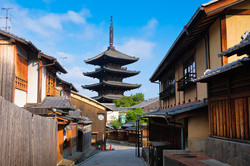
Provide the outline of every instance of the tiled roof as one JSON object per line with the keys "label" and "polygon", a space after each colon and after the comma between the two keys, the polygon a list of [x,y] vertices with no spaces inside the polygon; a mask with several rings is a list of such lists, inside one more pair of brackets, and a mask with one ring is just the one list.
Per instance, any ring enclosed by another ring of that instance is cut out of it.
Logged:
{"label": "tiled roof", "polygon": [[73,118],[78,120],[78,123],[89,124],[93,123],[91,122],[93,121],[90,121],[88,117],[84,116],[81,116],[81,111],[78,109],[74,111],[69,111],[69,117],[73,117]]}
{"label": "tiled roof", "polygon": [[242,36],[243,40],[240,43],[222,52],[218,54],[219,57],[226,56],[228,57],[233,55],[236,54],[239,56],[243,55],[244,54],[249,54],[250,56],[249,46],[250,48],[250,31],[248,31]]}
{"label": "tiled roof", "polygon": [[41,53],[41,55],[42,57],[47,59],[51,61],[52,64],[54,61],[55,64],[54,65],[57,70],[65,74],[67,73],[66,69],[64,69],[61,65],[57,60],[57,59],[53,57],[43,53]]}
{"label": "tiled roof", "polygon": [[133,84],[125,83],[118,81],[102,81],[102,82],[94,84],[82,86],[83,88],[88,89],[92,89],[97,87],[101,87],[105,85],[111,86],[114,87],[114,86],[117,87],[122,87],[132,89],[138,88],[142,85],[138,84]]}
{"label": "tiled roof", "polygon": [[125,112],[131,109],[131,107],[116,107],[115,103],[102,103],[105,105],[111,108],[112,108],[113,111],[124,112]]}
{"label": "tiled roof", "polygon": [[69,101],[71,100],[65,97],[46,97],[41,104],[41,105],[36,106],[35,108],[50,108],[65,109],[75,110],[75,106],[70,105]]}
{"label": "tiled roof", "polygon": [[143,108],[145,106],[155,102],[159,100],[159,97],[154,97],[156,98],[152,98],[144,101],[138,104],[131,107],[132,108]]}
{"label": "tiled roof", "polygon": [[107,71],[111,73],[123,74],[121,76],[125,75],[124,76],[125,78],[125,76],[127,77],[139,74],[141,72],[139,71],[133,71],[120,69],[116,69],[105,67],[101,68],[100,68],[96,70],[97,71],[82,73],[86,76],[90,76],[97,77],[97,75],[106,74]]}
{"label": "tiled roof", "polygon": [[103,106],[109,110],[113,110],[112,107],[110,107],[107,105],[103,103],[101,103],[94,99],[86,96],[82,94],[81,95],[78,91],[78,93],[74,92],[71,92],[71,93],[79,96],[85,98],[94,102],[98,104]]}
{"label": "tiled roof", "polygon": [[209,104],[205,101],[198,101],[200,102],[191,103],[179,106],[173,107],[175,108],[166,109],[162,109],[153,111],[146,113],[145,112],[142,116],[143,118],[152,117],[161,117],[172,116],[183,113],[193,110],[194,110],[205,107]]}
{"label": "tiled roof", "polygon": [[245,57],[241,59],[236,61],[223,66],[218,68],[217,69],[206,72],[205,75],[193,81],[198,82],[206,82],[206,80],[207,80],[213,77],[213,76],[217,76],[228,72],[238,68],[242,66],[243,66],[244,63],[249,63],[250,65],[250,58],[246,57]]}
{"label": "tiled roof", "polygon": [[212,1],[208,1],[208,2],[201,5],[204,7],[205,7],[217,2],[221,1],[219,0],[210,0]]}
{"label": "tiled roof", "polygon": [[57,76],[57,80],[58,78],[62,83],[67,84],[70,88],[70,90],[72,90],[76,92],[78,92],[78,91],[74,86],[73,84],[64,80],[63,80]]}
{"label": "tiled roof", "polygon": [[102,95],[100,96],[92,97],[93,99],[98,100],[102,98],[106,99],[115,100],[119,99],[123,97],[123,95]]}
{"label": "tiled roof", "polygon": [[[213,70],[209,70],[205,72],[203,76],[195,80],[195,82],[205,82],[209,79],[224,73],[226,73],[243,66],[245,64],[250,64],[250,58],[248,57],[244,57],[244,58],[238,60],[223,66]],[[238,56],[246,54],[248,54],[248,56],[250,56],[250,31],[248,31],[242,36],[243,40],[238,44],[224,51],[219,54],[219,57],[223,56],[227,56],[228,57],[232,55],[237,54]]]}
{"label": "tiled roof", "polygon": [[98,59],[106,55],[107,56],[111,57],[112,58],[127,60],[133,61],[137,61],[139,58],[132,57],[122,53],[118,51],[113,48],[109,48],[111,49],[108,49],[104,52],[90,59],[84,61],[87,63],[91,63],[91,61]]}
{"label": "tiled roof", "polygon": [[30,41],[25,39],[11,33],[7,32],[3,30],[0,30],[0,34],[6,36],[10,38],[12,38],[26,45],[31,46],[34,50],[39,51],[41,51]]}

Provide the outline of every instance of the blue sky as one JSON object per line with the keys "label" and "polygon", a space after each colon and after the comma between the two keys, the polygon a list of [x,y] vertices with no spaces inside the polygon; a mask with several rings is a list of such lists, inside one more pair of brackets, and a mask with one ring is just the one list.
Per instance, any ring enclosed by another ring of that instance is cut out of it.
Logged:
{"label": "blue sky", "polygon": [[[114,44],[116,49],[129,55],[139,57],[139,61],[126,67],[131,70],[138,70],[142,72],[138,75],[124,80],[124,82],[142,84],[142,88],[126,92],[125,96],[139,92],[144,93],[146,98],[157,97],[159,90],[158,85],[150,82],[149,79],[183,28],[200,5],[208,0],[183,0],[179,1],[163,0],[128,0],[124,1],[118,0],[76,0],[72,1],[66,0],[1,0],[1,7],[14,7],[10,12],[16,19],[12,19],[10,32],[31,41],[40,49],[45,53],[57,58],[60,62],[68,71],[68,75],[58,75],[62,78],[73,83],[81,93],[91,97],[97,95],[97,93],[82,89],[80,85],[96,83],[98,80],[82,76],[82,72],[91,71],[97,66],[84,64],[84,60],[93,57],[106,50],[108,46],[110,17],[112,14],[114,21]],[[3,16],[4,12],[0,10],[0,15]]]}

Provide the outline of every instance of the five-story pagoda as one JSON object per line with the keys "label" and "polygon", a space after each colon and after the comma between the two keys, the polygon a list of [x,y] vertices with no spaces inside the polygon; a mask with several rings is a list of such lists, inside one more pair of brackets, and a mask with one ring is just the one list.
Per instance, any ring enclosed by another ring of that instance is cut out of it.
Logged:
{"label": "five-story pagoda", "polygon": [[100,102],[109,103],[113,102],[113,100],[122,98],[125,91],[135,89],[140,87],[142,85],[136,84],[123,83],[123,79],[129,77],[136,75],[140,73],[139,71],[130,71],[126,68],[121,66],[130,64],[136,62],[139,58],[132,57],[122,53],[116,50],[113,45],[113,29],[112,16],[111,21],[109,41],[109,45],[108,49],[104,52],[92,58],[84,61],[86,62],[84,63],[101,66],[92,72],[82,73],[87,76],[99,79],[99,83],[88,85],[82,86],[83,88],[91,90],[98,92],[98,96],[92,98]]}

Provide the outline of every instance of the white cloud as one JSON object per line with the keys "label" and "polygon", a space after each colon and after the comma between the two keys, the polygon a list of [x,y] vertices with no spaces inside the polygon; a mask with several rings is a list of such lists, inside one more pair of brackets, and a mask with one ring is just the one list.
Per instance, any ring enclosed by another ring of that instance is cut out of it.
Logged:
{"label": "white cloud", "polygon": [[140,58],[144,60],[150,59],[153,54],[153,50],[155,45],[156,44],[152,42],[139,39],[136,39],[132,38],[122,44],[123,45],[117,46],[118,50],[127,54],[131,56],[139,57]]}
{"label": "white cloud", "polygon": [[143,37],[145,38],[152,37],[150,36],[154,35],[155,32],[158,25],[159,24],[157,19],[153,18],[147,22],[147,25],[142,28]]}
{"label": "white cloud", "polygon": [[83,9],[79,12],[72,11],[70,10],[65,13],[47,13],[43,11],[39,10],[24,8],[18,5],[14,4],[10,4],[7,6],[13,6],[12,14],[15,18],[12,23],[13,26],[12,31],[19,34],[28,33],[35,33],[32,35],[36,35],[42,37],[51,39],[55,38],[59,36],[58,34],[64,31],[64,26],[67,24],[74,24],[81,25],[83,26],[87,24],[86,19],[88,17],[90,17],[90,13],[88,9]]}

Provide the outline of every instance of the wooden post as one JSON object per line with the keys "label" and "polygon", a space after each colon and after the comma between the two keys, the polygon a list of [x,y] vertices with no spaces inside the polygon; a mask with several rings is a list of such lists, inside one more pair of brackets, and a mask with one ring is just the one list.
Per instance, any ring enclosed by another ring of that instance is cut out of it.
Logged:
{"label": "wooden post", "polygon": [[[221,51],[223,51],[227,50],[227,34],[226,23],[226,19],[225,14],[221,19],[220,23],[221,27]],[[224,65],[228,64],[228,58],[224,56],[222,58],[221,56],[222,65]]]}

